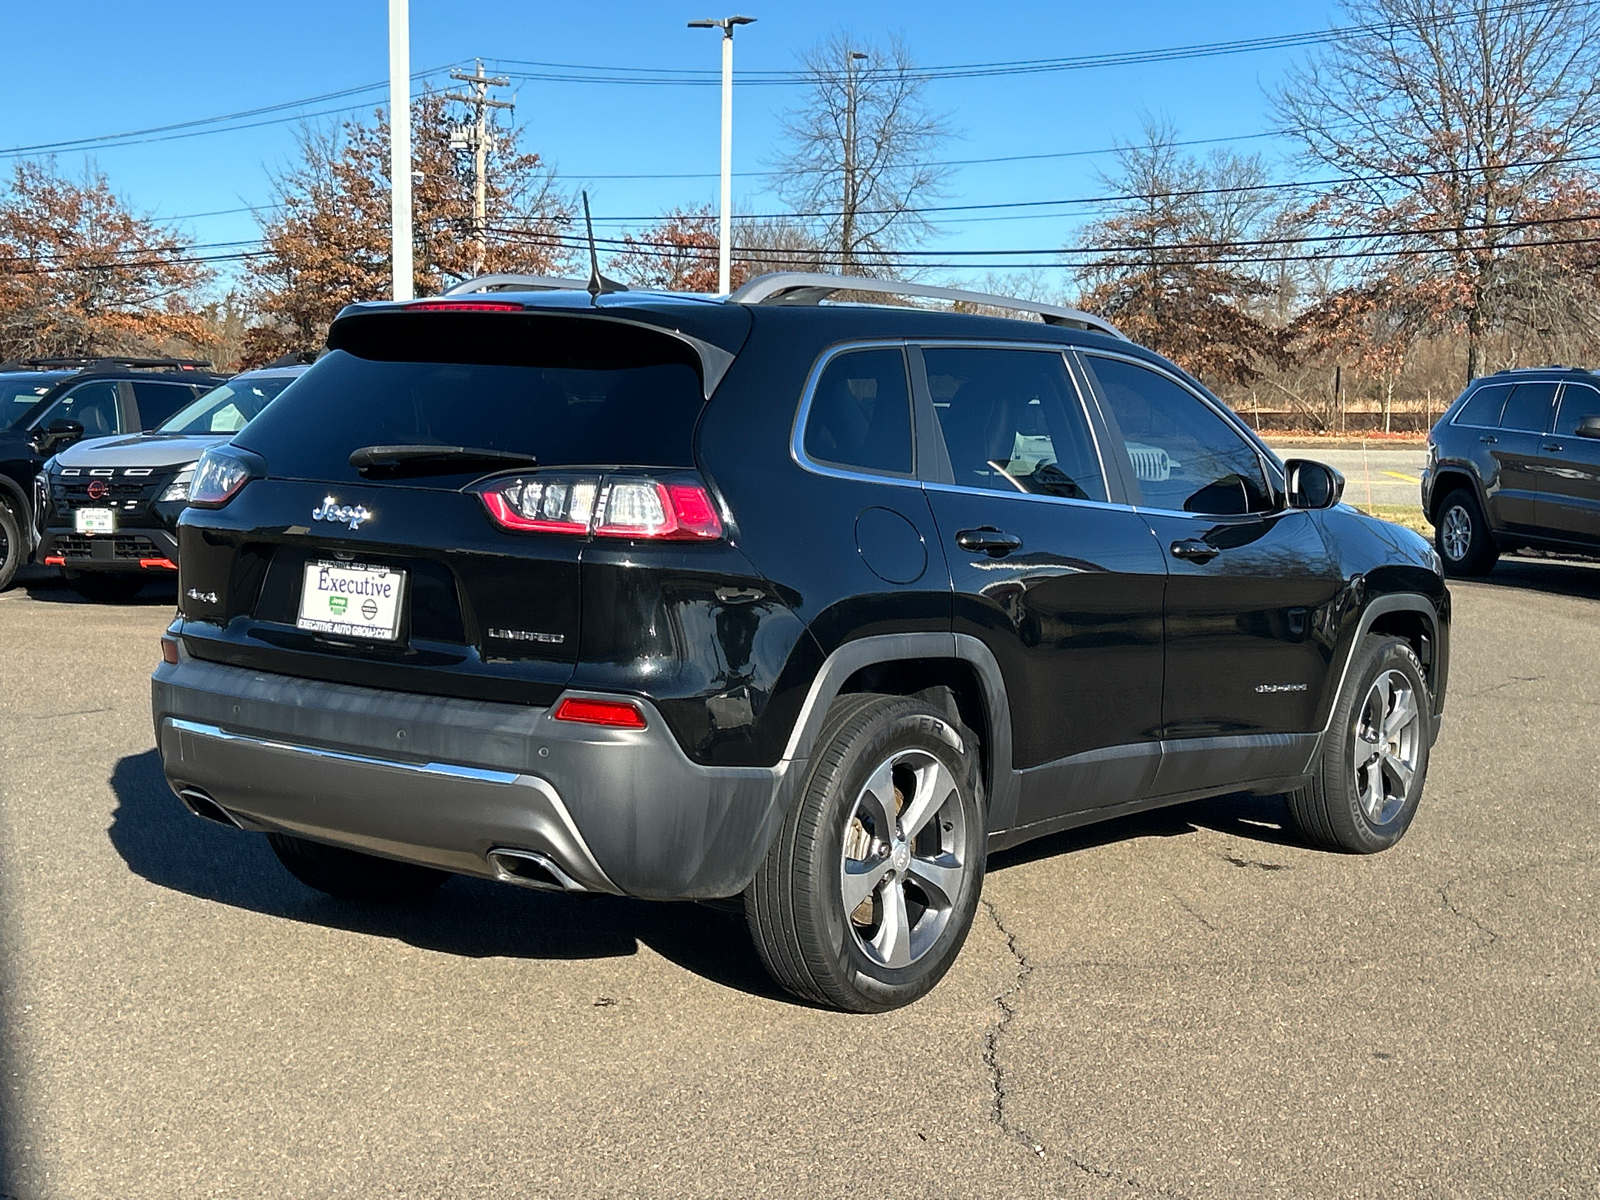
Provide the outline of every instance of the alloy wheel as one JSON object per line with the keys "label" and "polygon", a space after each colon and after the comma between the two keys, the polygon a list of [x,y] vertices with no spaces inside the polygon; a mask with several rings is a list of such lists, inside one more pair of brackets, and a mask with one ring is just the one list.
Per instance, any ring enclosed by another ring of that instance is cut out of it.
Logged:
{"label": "alloy wheel", "polygon": [[841,869],[842,898],[849,931],[864,955],[889,968],[907,968],[933,949],[946,929],[974,857],[957,782],[938,759],[923,750],[903,750],[886,759],[870,774],[846,822]]}
{"label": "alloy wheel", "polygon": [[1411,683],[1400,671],[1386,670],[1374,681],[1358,711],[1353,744],[1353,762],[1357,795],[1364,813],[1375,826],[1383,826],[1395,818],[1405,804],[1417,767],[1422,747],[1421,713]]}
{"label": "alloy wheel", "polygon": [[1472,523],[1471,516],[1461,504],[1449,506],[1443,517],[1441,527],[1441,542],[1446,556],[1453,562],[1460,562],[1466,558],[1472,540]]}

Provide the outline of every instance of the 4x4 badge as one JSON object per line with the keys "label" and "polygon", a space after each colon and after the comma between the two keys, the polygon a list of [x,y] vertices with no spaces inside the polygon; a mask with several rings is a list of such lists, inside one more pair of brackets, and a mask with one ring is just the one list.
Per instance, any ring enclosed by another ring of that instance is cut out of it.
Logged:
{"label": "4x4 badge", "polygon": [[340,505],[332,495],[325,497],[323,504],[312,512],[311,519],[345,524],[354,532],[363,522],[372,518],[374,514],[361,505],[354,506]]}

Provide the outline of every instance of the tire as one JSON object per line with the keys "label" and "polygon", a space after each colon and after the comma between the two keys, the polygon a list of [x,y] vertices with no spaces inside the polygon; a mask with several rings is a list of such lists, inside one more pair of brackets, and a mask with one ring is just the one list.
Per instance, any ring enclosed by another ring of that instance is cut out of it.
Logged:
{"label": "tire", "polygon": [[[788,991],[815,1003],[852,1012],[881,1012],[907,1005],[931,990],[953,963],[971,927],[980,897],[986,857],[986,822],[975,735],[944,714],[915,698],[851,695],[834,703],[818,741],[809,775],[769,853],[745,893],[746,919],[757,951],[773,978]],[[847,874],[855,904],[845,898]]]}
{"label": "tire", "polygon": [[144,575],[125,572],[86,572],[68,571],[66,577],[69,585],[81,598],[94,603],[108,603],[117,604],[129,602],[141,592],[148,581]]}
{"label": "tire", "polygon": [[1292,823],[1304,841],[1316,848],[1360,854],[1376,853],[1395,845],[1410,826],[1424,787],[1430,751],[1432,700],[1421,665],[1408,643],[1398,638],[1371,634],[1357,647],[1346,690],[1341,694],[1310,783],[1286,796]]}
{"label": "tire", "polygon": [[1435,530],[1435,544],[1448,574],[1467,576],[1488,573],[1496,563],[1500,552],[1490,530],[1488,522],[1475,494],[1468,488],[1457,488],[1446,495],[1440,505]]}
{"label": "tire", "polygon": [[400,862],[278,833],[267,833],[269,844],[281,863],[301,882],[314,889],[343,899],[365,902],[395,902],[414,898],[435,889],[449,877],[449,873],[424,866]]}
{"label": "tire", "polygon": [[0,501],[0,592],[7,590],[12,584],[18,571],[30,552],[21,524],[15,511],[6,503]]}

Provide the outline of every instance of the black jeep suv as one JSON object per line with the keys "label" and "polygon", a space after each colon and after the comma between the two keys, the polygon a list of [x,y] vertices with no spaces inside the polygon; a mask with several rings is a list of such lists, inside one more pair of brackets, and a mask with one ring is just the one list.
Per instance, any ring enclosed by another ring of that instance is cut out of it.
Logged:
{"label": "black jeep suv", "polygon": [[37,473],[49,456],[81,439],[151,428],[224,379],[210,371],[210,362],[170,359],[96,358],[32,358],[0,364],[0,591],[10,586],[20,566],[27,561],[36,542]]}
{"label": "black jeep suv", "polygon": [[1501,553],[1526,548],[1600,556],[1600,376],[1586,370],[1550,367],[1503,371],[1474,381],[1453,403],[1428,435],[1429,460],[1421,484],[1423,509],[1435,526],[1435,542],[1449,572],[1465,575],[1489,572]]}
{"label": "black jeep suv", "polygon": [[327,355],[227,446],[206,451],[180,523],[180,607],[153,678],[153,718],[167,781],[196,815],[266,834],[286,867],[313,888],[367,899],[419,893],[455,872],[535,887],[664,899],[741,897],[752,938],[775,979],[811,1001],[864,1012],[892,1008],[924,994],[950,965],[972,923],[989,851],[1120,814],[1229,792],[1283,793],[1300,835],[1331,850],[1378,852],[1401,838],[1417,807],[1446,689],[1449,599],[1433,549],[1417,535],[1339,505],[1340,477],[1318,463],[1278,461],[1229,410],[1183,372],[1084,313],[1031,305],[1043,322],[818,300],[853,289],[949,295],[944,289],[822,276],[764,276],[725,300],[636,293],[516,292],[348,307],[330,329]]}

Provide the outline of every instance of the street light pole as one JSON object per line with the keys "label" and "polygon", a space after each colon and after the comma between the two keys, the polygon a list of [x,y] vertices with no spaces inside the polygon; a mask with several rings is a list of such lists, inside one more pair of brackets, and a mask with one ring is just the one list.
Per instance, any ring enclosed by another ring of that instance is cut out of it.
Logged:
{"label": "street light pole", "polygon": [[735,15],[719,20],[704,19],[688,22],[690,28],[722,28],[721,143],[719,245],[719,292],[724,295],[731,292],[731,222],[733,33],[736,26],[753,23],[755,18]]}
{"label": "street light pole", "polygon": [[412,186],[409,69],[409,33],[408,0],[389,0],[391,242],[392,294],[396,301],[413,299]]}

